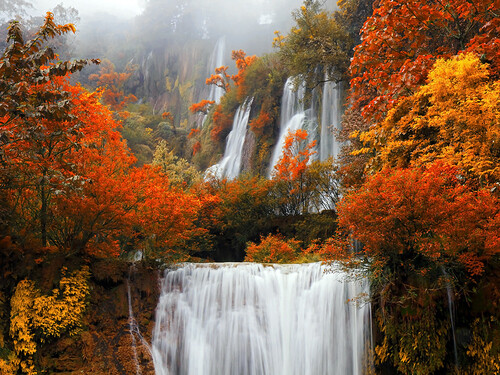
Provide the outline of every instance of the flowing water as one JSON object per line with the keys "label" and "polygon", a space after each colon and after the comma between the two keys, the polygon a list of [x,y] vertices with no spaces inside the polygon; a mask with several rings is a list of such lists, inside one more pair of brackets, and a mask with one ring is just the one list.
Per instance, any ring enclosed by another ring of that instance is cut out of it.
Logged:
{"label": "flowing water", "polygon": [[229,179],[235,179],[239,175],[241,168],[242,153],[248,126],[249,117],[253,98],[247,98],[243,104],[237,109],[233,122],[233,127],[227,138],[225,151],[223,157],[219,163],[214,165],[207,169],[206,175],[213,175],[220,178],[225,177]]}
{"label": "flowing water", "polygon": [[167,270],[162,281],[162,291],[156,313],[156,323],[153,335],[152,349],[156,375],[325,375],[333,374],[340,375],[361,374],[365,365],[366,348],[370,345],[370,304],[357,305],[349,300],[369,293],[367,281],[348,281],[344,272],[317,263],[296,265],[278,265],[266,266],[258,264],[241,263],[235,264],[184,265],[174,270]]}
{"label": "flowing water", "polygon": [[322,99],[321,124],[320,149],[320,160],[323,161],[331,157],[337,157],[340,151],[341,144],[336,140],[335,133],[341,129],[342,111],[342,90],[340,84],[329,81],[324,83]]}
{"label": "flowing water", "polygon": [[[215,69],[219,67],[224,65],[226,48],[225,45],[225,37],[220,37],[217,41],[211,56],[209,63],[209,77],[211,74],[215,74]],[[211,85],[208,100],[214,101],[216,103],[220,103],[220,98],[224,95],[224,91],[222,88],[215,85]]]}

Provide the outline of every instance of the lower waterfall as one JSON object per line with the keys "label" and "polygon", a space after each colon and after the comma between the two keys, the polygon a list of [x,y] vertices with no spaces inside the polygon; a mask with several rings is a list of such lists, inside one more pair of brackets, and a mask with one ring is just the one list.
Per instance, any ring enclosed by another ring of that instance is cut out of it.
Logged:
{"label": "lower waterfall", "polygon": [[162,290],[156,313],[156,324],[153,334],[152,347],[155,372],[159,375],[295,375],[362,374],[370,364],[367,355],[371,340],[370,331],[370,305],[366,303],[356,303],[351,300],[370,294],[367,280],[349,281],[346,274],[335,266],[326,266],[319,263],[290,265],[265,265],[249,263],[235,264],[187,264],[172,270],[166,270],[162,283]]}

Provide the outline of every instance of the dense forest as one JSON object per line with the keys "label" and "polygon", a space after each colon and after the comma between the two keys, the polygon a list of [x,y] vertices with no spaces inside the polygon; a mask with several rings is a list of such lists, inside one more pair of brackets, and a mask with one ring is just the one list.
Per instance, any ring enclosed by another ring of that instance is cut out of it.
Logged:
{"label": "dense forest", "polygon": [[[137,319],[146,341],[150,339],[157,296],[157,271],[181,262],[237,262],[284,263],[334,262],[369,280],[373,322],[373,364],[366,373],[387,374],[500,374],[500,2],[496,0],[339,0],[338,5],[312,0],[285,5],[286,1],[269,2],[264,8],[222,0],[147,1],[143,13],[130,21],[95,19],[78,32],[78,11],[60,5],[41,17],[28,17],[29,1],[1,1],[0,116],[0,374],[74,373],[132,373],[124,340],[130,306],[140,313]],[[235,174],[228,173],[228,144],[238,121],[245,119]],[[283,133],[286,94],[298,98],[291,107],[302,109],[301,128]],[[328,84],[337,89],[339,126],[320,115],[332,105],[326,98]],[[155,373],[146,349],[139,352],[142,373]],[[326,142],[320,134],[331,136],[339,150],[323,152]],[[131,291],[139,297],[131,303],[130,280],[141,280]]]}

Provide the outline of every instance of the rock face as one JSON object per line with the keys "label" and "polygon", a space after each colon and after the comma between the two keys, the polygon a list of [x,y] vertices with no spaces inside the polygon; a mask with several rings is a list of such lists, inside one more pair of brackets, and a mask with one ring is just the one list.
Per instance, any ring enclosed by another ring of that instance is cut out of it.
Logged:
{"label": "rock face", "polygon": [[[55,372],[63,374],[144,374],[155,374],[149,347],[154,321],[154,315],[159,293],[159,284],[158,271],[152,267],[113,260],[96,262],[92,267],[91,294],[82,332],[78,336],[61,338],[51,345],[45,345],[40,357],[40,365],[50,373]],[[130,310],[135,320],[131,326]]]}

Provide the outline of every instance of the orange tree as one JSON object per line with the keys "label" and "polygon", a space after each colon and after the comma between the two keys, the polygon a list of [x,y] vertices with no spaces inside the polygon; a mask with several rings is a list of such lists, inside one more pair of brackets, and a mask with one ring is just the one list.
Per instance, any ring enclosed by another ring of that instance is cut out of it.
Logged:
{"label": "orange tree", "polygon": [[134,168],[135,160],[118,131],[121,125],[113,119],[112,112],[100,102],[102,91],[91,93],[79,86],[69,84],[66,75],[83,67],[88,61],[49,63],[55,57],[50,49],[41,47],[47,39],[73,29],[72,25],[58,26],[53,23],[52,14],[48,14],[44,24],[32,40],[24,43],[18,23],[14,23],[9,31],[10,42],[0,62],[3,74],[0,87],[4,95],[1,99],[1,192],[8,215],[3,216],[8,223],[10,234],[19,245],[30,241],[29,248],[48,247],[67,254],[117,256],[123,247],[119,241],[141,241],[154,238],[155,242],[151,247],[155,256],[162,256],[181,247],[180,243],[188,238],[202,235],[204,231],[196,227],[197,214],[212,197],[208,196],[196,196],[171,187],[166,177],[156,168]]}
{"label": "orange tree", "polygon": [[296,215],[307,212],[309,207],[310,189],[312,187],[307,184],[306,173],[312,155],[316,153],[315,149],[316,141],[306,144],[308,135],[306,131],[299,129],[292,133],[290,131],[285,140],[282,157],[274,167],[272,177],[274,184],[272,191],[274,196],[277,201],[277,206],[281,215]]}
{"label": "orange tree", "polygon": [[[207,85],[214,85],[221,88],[225,91],[225,95],[221,98],[221,103],[216,106],[212,116],[212,121],[214,125],[211,131],[211,138],[215,141],[219,141],[224,138],[232,124],[233,114],[239,104],[244,100],[246,95],[245,76],[248,67],[252,65],[257,59],[256,55],[249,56],[242,50],[232,51],[232,57],[238,70],[237,74],[231,75],[228,72],[229,66],[216,67],[215,73],[205,80]],[[198,103],[192,104],[189,109],[194,113],[198,112],[206,114],[215,103],[208,100],[203,100]],[[237,88],[236,93],[231,90],[235,87]]]}
{"label": "orange tree", "polygon": [[496,263],[500,254],[500,202],[490,189],[474,190],[474,186],[465,183],[458,168],[437,161],[425,167],[402,169],[386,169],[369,177],[360,189],[347,195],[339,205],[339,226],[364,244],[363,252],[369,257],[373,283],[372,291],[377,307],[375,315],[381,335],[375,350],[377,363],[381,364],[389,362],[403,374],[434,373],[453,361],[451,354],[447,354],[446,348],[449,343],[450,334],[448,306],[441,301],[446,301],[446,288],[453,285],[460,290],[470,290],[472,284],[478,281],[485,271]]}
{"label": "orange tree", "polygon": [[291,263],[298,259],[301,252],[300,243],[293,239],[286,240],[283,235],[276,235],[270,234],[266,237],[261,236],[259,244],[253,243],[252,242],[248,243],[246,251],[245,261],[249,262],[270,263]]}
{"label": "orange tree", "polygon": [[204,218],[204,227],[208,228],[213,240],[216,251],[215,257],[219,259],[242,260],[244,256],[244,250],[248,241],[256,241],[261,234],[268,233],[272,227],[272,220],[275,216],[273,202],[269,194],[270,181],[257,177],[243,177],[232,181],[214,178],[198,186],[202,196],[205,195],[218,197],[219,201],[203,210]]}
{"label": "orange tree", "polygon": [[123,73],[116,72],[114,64],[106,59],[102,61],[100,70],[98,74],[92,74],[89,76],[89,80],[96,81],[97,85],[103,88],[102,101],[104,104],[109,106],[112,111],[121,111],[128,104],[137,101],[137,99],[133,94],[125,95],[124,90],[124,84],[131,76],[135,68],[131,65],[127,65]]}
{"label": "orange tree", "polygon": [[[6,190],[11,187],[21,189],[26,186],[37,185],[33,193],[39,197],[40,205],[35,219],[38,224],[41,242],[44,247],[47,243],[48,207],[51,195],[49,184],[54,175],[49,163],[55,162],[64,168],[63,156],[75,148],[74,140],[81,138],[80,125],[71,115],[71,108],[75,105],[70,101],[71,93],[63,89],[58,78],[81,69],[91,61],[83,60],[51,63],[56,57],[52,48],[42,46],[48,40],[56,36],[75,31],[73,24],[55,25],[52,13],[47,13],[44,23],[31,40],[25,41],[19,23],[15,22],[11,23],[8,33],[8,44],[0,59],[0,170],[2,193],[2,199],[6,200],[4,207],[9,207],[11,212],[15,210],[16,200],[7,200]],[[6,221],[10,213],[3,212]],[[36,173],[32,169],[37,162]]]}

